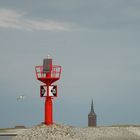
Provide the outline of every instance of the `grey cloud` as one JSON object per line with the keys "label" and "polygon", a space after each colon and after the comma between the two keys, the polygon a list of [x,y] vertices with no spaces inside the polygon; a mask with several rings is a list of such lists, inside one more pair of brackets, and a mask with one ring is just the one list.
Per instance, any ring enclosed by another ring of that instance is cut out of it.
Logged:
{"label": "grey cloud", "polygon": [[[33,20],[40,18],[45,19],[50,19],[53,21],[58,21],[60,22],[54,24],[56,25],[57,24],[58,28],[58,30],[63,30],[68,28],[75,28],[71,24],[72,23],[77,26],[75,29],[78,27],[81,29],[86,29],[84,28],[91,29],[114,29],[125,28],[130,29],[139,28],[140,18],[140,1],[136,0],[106,0],[91,0],[83,1],[79,0],[73,1],[75,0],[67,1],[68,0],[52,1],[49,0],[45,1],[41,0],[39,4],[37,1],[25,1],[25,2],[21,4],[17,1],[15,0],[15,5],[17,5],[23,10],[25,10],[29,13],[23,17],[32,20],[36,22],[35,27],[37,29],[45,26],[46,31],[47,30],[45,25],[43,24],[47,24],[46,22],[42,24],[39,23]],[[26,24],[31,26],[32,28],[32,22],[28,21],[27,23]],[[49,24],[47,27],[53,28]],[[65,23],[70,23],[70,25],[69,24]]]}
{"label": "grey cloud", "polygon": [[3,28],[11,28],[24,30],[31,31],[37,30],[56,31],[70,31],[70,27],[69,29],[68,24],[64,23],[51,20],[45,19],[41,21],[35,20],[33,20],[26,18],[21,14],[13,10],[1,9],[0,10],[0,27]]}
{"label": "grey cloud", "polygon": [[83,1],[79,0],[73,1],[75,0],[70,1],[60,0],[59,2],[57,1],[48,1],[44,4],[39,4],[42,6],[38,7],[36,4],[36,8],[30,11],[32,16],[37,16],[48,17],[57,20],[68,22],[73,22],[78,25],[82,28],[95,29],[109,29],[128,28],[126,29],[133,28],[137,28],[139,27],[140,19],[140,1],[136,0],[91,0]]}

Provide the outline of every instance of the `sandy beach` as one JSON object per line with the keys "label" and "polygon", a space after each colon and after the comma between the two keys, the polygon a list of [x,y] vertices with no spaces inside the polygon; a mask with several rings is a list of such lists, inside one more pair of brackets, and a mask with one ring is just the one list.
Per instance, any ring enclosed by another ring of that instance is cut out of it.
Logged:
{"label": "sandy beach", "polygon": [[136,126],[129,126],[121,127],[123,126],[109,127],[92,127],[78,128],[70,126],[58,124],[55,124],[51,126],[47,126],[42,124],[40,125],[39,125],[29,129],[27,129],[24,131],[23,131],[16,136],[11,139],[14,140],[140,140],[140,127]]}

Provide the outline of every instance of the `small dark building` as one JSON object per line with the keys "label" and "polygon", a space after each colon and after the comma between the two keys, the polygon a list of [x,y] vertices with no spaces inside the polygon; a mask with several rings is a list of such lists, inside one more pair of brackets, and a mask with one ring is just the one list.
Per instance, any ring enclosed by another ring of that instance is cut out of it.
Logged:
{"label": "small dark building", "polygon": [[93,103],[93,99],[91,105],[91,110],[89,114],[88,115],[88,126],[91,127],[96,127],[97,123],[97,117],[94,111]]}
{"label": "small dark building", "polygon": [[17,125],[19,126],[15,126],[15,129],[26,129],[26,127],[21,125]]}

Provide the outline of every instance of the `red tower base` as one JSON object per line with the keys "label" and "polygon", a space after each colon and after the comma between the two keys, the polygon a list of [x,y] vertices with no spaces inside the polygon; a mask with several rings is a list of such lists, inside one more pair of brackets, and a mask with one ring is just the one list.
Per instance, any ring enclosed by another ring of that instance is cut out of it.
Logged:
{"label": "red tower base", "polygon": [[46,97],[45,106],[45,124],[48,125],[52,125],[53,123],[53,113],[52,106],[53,106],[51,97]]}

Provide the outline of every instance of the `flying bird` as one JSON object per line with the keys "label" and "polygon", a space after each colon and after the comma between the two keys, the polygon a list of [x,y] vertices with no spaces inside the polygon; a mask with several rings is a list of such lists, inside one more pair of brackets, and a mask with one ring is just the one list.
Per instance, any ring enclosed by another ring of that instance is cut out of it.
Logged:
{"label": "flying bird", "polygon": [[25,99],[25,95],[19,95],[21,96],[17,97],[17,101],[24,100]]}

